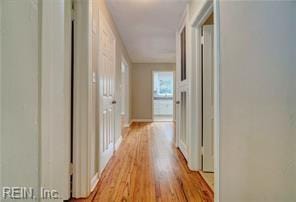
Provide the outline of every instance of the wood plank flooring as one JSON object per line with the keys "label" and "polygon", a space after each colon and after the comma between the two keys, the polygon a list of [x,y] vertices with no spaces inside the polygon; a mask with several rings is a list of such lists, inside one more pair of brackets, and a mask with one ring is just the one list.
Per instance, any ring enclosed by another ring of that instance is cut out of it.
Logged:
{"label": "wood plank flooring", "polygon": [[212,191],[206,184],[198,172],[193,172],[188,169],[186,161],[179,150],[173,145],[174,139],[174,127],[173,123],[159,122],[161,123],[139,123],[133,124],[128,134],[124,137],[121,145],[118,150],[114,155],[103,172],[100,180],[94,191],[88,199],[73,200],[71,201],[87,202],[85,201],[110,202],[116,201],[125,202],[133,202],[176,201],[209,202],[213,201],[214,196]]}

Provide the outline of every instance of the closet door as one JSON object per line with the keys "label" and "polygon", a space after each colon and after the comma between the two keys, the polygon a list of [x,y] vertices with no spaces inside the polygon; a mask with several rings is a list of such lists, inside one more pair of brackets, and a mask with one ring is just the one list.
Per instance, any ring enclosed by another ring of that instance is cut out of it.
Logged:
{"label": "closet door", "polygon": [[114,35],[111,30],[109,26],[106,22],[102,16],[100,18],[100,28],[99,26],[100,34],[99,67],[99,79],[100,108],[99,112],[100,120],[99,118],[100,126],[100,163],[100,174],[110,159],[114,151],[114,147],[115,123],[115,107],[114,107],[116,103],[114,94],[115,90],[115,45],[116,43]]}

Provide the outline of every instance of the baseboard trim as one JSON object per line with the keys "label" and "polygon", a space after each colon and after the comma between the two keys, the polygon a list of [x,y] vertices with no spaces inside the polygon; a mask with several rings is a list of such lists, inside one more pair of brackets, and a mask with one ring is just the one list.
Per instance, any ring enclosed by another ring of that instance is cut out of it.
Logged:
{"label": "baseboard trim", "polygon": [[100,178],[99,176],[99,172],[97,172],[93,178],[91,180],[91,192],[94,190]]}
{"label": "baseboard trim", "polygon": [[129,128],[131,126],[132,122],[124,125],[125,128]]}
{"label": "baseboard trim", "polygon": [[153,119],[133,119],[132,123],[133,122],[134,123],[135,122],[139,122],[148,123],[153,122]]}
{"label": "baseboard trim", "polygon": [[201,169],[199,167],[195,165],[196,166],[192,165],[192,164],[191,160],[192,162],[191,158],[189,162],[188,160],[188,168],[192,171],[198,171]]}
{"label": "baseboard trim", "polygon": [[207,181],[201,173],[203,171],[199,171],[197,172],[199,176],[200,176],[203,181],[203,183],[207,186],[208,190],[214,194],[214,189],[210,186],[212,185],[209,185]]}
{"label": "baseboard trim", "polygon": [[122,137],[120,134],[120,136],[116,142],[115,145],[115,150],[119,150],[118,149],[122,141]]}

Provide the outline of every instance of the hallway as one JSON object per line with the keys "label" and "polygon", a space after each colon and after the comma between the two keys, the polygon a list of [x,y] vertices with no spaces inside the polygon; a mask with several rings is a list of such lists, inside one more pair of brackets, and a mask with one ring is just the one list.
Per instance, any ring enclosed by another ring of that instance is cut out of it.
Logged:
{"label": "hallway", "polygon": [[0,0],[0,201],[53,202],[160,202],[182,201],[191,202],[296,202],[296,1],[263,1],[183,0]]}
{"label": "hallway", "polygon": [[173,144],[174,140],[174,128],[173,123],[134,123],[131,128],[128,134],[124,137],[121,145],[116,153],[112,158],[103,172],[101,179],[97,186],[91,195],[88,200],[74,200],[77,201],[192,201],[196,202],[203,201],[213,201],[213,193],[204,182],[198,172],[194,172],[189,170],[183,157],[179,150],[175,148]]}

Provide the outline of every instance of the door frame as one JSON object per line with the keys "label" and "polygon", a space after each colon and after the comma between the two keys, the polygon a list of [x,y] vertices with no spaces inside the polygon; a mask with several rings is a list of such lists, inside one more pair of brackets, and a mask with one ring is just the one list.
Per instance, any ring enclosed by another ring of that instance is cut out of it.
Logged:
{"label": "door frame", "polygon": [[[203,50],[201,54],[200,54],[202,58],[201,67],[201,89],[202,119],[201,118],[202,124],[202,132],[201,134],[202,138],[201,145],[200,145],[202,149],[202,166],[201,170],[204,172],[213,172],[214,170],[214,154],[212,153],[213,157],[209,155],[209,149],[206,144],[213,146],[211,147],[214,147],[214,142],[209,139],[209,135],[214,135],[214,125],[212,125],[211,129],[212,127],[211,133],[206,133],[209,128],[208,129],[207,124],[209,124],[209,117],[207,117],[207,116],[210,111],[211,117],[212,119],[214,114],[214,102],[213,104],[214,99],[214,92],[212,91],[214,87],[213,85],[214,83],[214,79],[213,74],[214,76],[213,68],[214,64],[211,60],[212,66],[210,71],[211,75],[206,73],[210,70],[206,69],[210,66],[205,67],[205,62],[209,62],[210,61],[206,61],[205,52],[207,50],[205,47],[207,39],[205,30],[210,29],[211,29],[212,35],[210,42],[213,48],[214,43],[213,39],[214,35],[214,31],[213,24],[207,25],[203,24],[202,26],[203,28],[202,33],[203,31],[203,37],[199,36],[201,38],[203,38]],[[210,100],[207,100],[207,97],[206,93],[210,90],[212,96],[210,96]],[[205,86],[207,81],[212,84],[210,84],[210,88],[209,90],[207,86]],[[209,101],[212,105],[211,109],[209,107]],[[213,53],[211,55],[212,59],[214,58]],[[210,78],[210,81],[207,80]],[[208,143],[211,142],[213,143]]]}
{"label": "door frame", "polygon": [[91,134],[93,125],[92,122],[92,112],[96,110],[92,108],[92,86],[91,84],[93,79],[92,64],[92,0],[87,1],[77,0],[73,0],[75,9],[74,24],[75,24],[74,31],[74,43],[78,48],[74,49],[74,101],[73,112],[74,110],[73,119],[73,166],[72,197],[77,198],[87,197],[91,191],[91,178],[90,174],[91,160]]}
{"label": "door frame", "polygon": [[[204,1],[200,9],[194,14],[190,23],[191,29],[191,36],[192,44],[194,44],[191,48],[191,58],[192,68],[198,71],[193,75],[196,79],[201,81],[201,70],[202,66],[200,57],[201,53],[200,49],[201,45],[200,37],[201,31],[201,26],[210,15],[214,12],[214,77],[214,125],[214,156],[215,154],[214,163],[214,182],[215,201],[219,201],[220,192],[219,183],[219,173],[220,169],[219,164],[220,160],[219,149],[220,149],[219,144],[221,115],[220,108],[220,11],[220,4],[219,0],[215,0],[211,1]],[[197,133],[199,141],[198,146],[198,155],[200,158],[201,152],[201,143],[202,127],[201,123],[202,117],[202,101],[201,103],[202,95],[202,86],[200,82],[193,86],[194,90],[197,94],[196,99],[194,103],[197,103],[197,118],[198,122]]]}
{"label": "door frame", "polygon": [[[89,83],[92,79],[91,64],[91,23],[92,16],[91,12],[92,0],[87,1],[79,0],[70,0],[60,4],[49,4],[49,6],[43,2],[42,7],[42,20],[53,27],[59,22],[58,26],[63,26],[64,36],[63,40],[64,44],[64,69],[58,71],[49,66],[48,60],[42,59],[50,57],[55,61],[56,42],[52,44],[48,42],[48,37],[42,37],[41,41],[43,50],[41,56],[43,69],[40,82],[42,83],[41,96],[42,103],[41,108],[42,119],[40,128],[41,132],[40,150],[41,154],[40,159],[41,172],[40,179],[40,184],[44,187],[52,187],[63,185],[63,192],[60,196],[65,200],[70,198],[70,175],[73,174],[72,189],[72,197],[78,198],[83,197],[87,197],[90,191],[89,164],[90,166],[89,152],[91,121],[91,103],[91,89]],[[70,133],[71,127],[71,33],[71,22],[74,17],[74,44],[80,47],[79,49],[74,49],[74,76],[73,137],[73,166],[70,165],[71,139]],[[59,164],[58,170],[54,165],[49,165],[54,157],[53,148],[61,152],[59,159],[64,158],[63,165]],[[53,16],[60,17],[61,11],[61,5],[64,10],[64,22],[60,21],[56,21],[52,17],[52,13],[58,14]],[[52,144],[60,133],[59,140],[59,145]],[[58,92],[53,92],[51,89],[59,84]],[[54,102],[48,102],[48,97],[55,97]],[[48,32],[43,30],[44,36],[53,36]],[[75,3],[75,12],[73,12],[72,3]],[[63,176],[57,175],[57,172],[63,172]],[[40,29],[50,29],[50,27],[45,26]],[[60,119],[56,119],[57,113],[60,115]],[[55,135],[49,132],[54,129]],[[61,100],[61,95],[64,95],[63,102]],[[60,179],[50,179],[58,176]],[[63,121],[56,124],[61,118]],[[65,109],[57,112],[60,108]],[[61,60],[60,56],[57,61]],[[52,128],[53,125],[58,127]],[[66,175],[67,180],[64,180]],[[51,79],[55,78],[59,80]]]}
{"label": "door frame", "polygon": [[154,116],[154,73],[159,72],[172,72],[173,74],[173,115],[172,122],[176,121],[176,115],[175,117],[176,109],[175,103],[176,97],[176,72],[173,70],[153,70],[152,73],[152,119],[153,123],[155,121]]}

